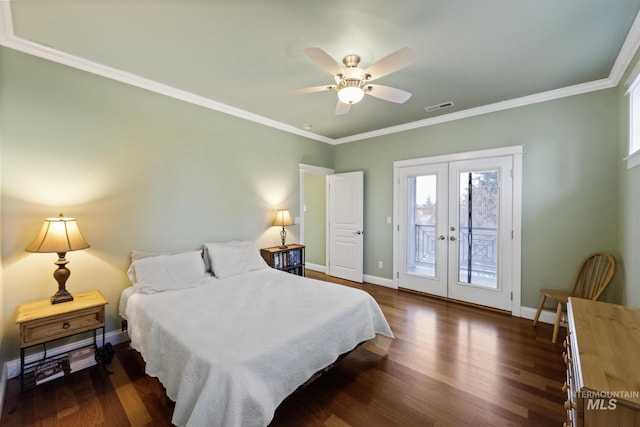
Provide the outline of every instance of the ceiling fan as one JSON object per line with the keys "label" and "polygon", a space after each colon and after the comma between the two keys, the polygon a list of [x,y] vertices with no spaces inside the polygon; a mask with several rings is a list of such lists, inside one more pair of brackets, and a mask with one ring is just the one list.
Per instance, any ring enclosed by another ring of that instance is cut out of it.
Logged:
{"label": "ceiling fan", "polygon": [[371,81],[378,79],[408,66],[416,60],[417,55],[412,49],[405,47],[392,53],[373,64],[366,69],[359,68],[360,56],[353,54],[346,55],[343,59],[344,68],[321,48],[313,47],[304,49],[305,54],[321,67],[333,75],[336,84],[311,87],[290,91],[289,94],[306,94],[326,91],[337,92],[339,98],[335,110],[336,115],[348,113],[352,105],[360,101],[366,94],[388,101],[401,104],[405,102],[411,97],[411,93],[392,87],[374,84],[370,84]]}

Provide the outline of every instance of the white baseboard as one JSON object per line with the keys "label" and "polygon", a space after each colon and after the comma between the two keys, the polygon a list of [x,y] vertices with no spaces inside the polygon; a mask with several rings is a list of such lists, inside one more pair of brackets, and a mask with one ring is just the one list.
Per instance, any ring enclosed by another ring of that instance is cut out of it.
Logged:
{"label": "white baseboard", "polygon": [[[393,280],[376,276],[364,274],[363,278],[365,282],[386,287],[395,289]],[[543,309],[539,318],[539,322],[545,323],[553,325],[555,322],[555,311],[551,310]],[[521,306],[519,315],[514,314],[513,316],[533,320],[538,308],[534,308]],[[306,263],[304,268],[326,274],[326,266],[310,263]],[[566,323],[561,322],[561,326],[566,326]]]}
{"label": "white baseboard", "polygon": [[[556,312],[552,310],[543,309],[541,313],[538,321],[544,323],[551,324],[555,324],[555,320]],[[533,320],[537,311],[537,308],[523,307],[521,309],[521,315],[520,317]],[[561,326],[566,326],[566,323],[561,321]]]}
{"label": "white baseboard", "polygon": [[365,274],[363,278],[365,282],[373,284],[390,288],[394,288],[393,280],[376,276],[371,275],[367,275]]}
{"label": "white baseboard", "polygon": [[[363,280],[368,283],[387,287],[394,288],[392,279],[383,278],[375,276],[363,274]],[[306,263],[304,268],[326,274],[326,266],[310,263]]]}
{"label": "white baseboard", "polygon": [[[20,373],[20,359],[15,359],[6,362],[2,371],[3,376],[0,379],[2,381],[0,393],[4,394],[4,387],[6,387],[6,379],[18,377]],[[47,355],[54,355],[68,352],[76,348],[93,344],[93,338],[91,337],[79,341],[75,341],[61,346],[55,347],[47,348]],[[113,345],[114,345],[130,340],[126,333],[116,330],[118,331],[112,331],[105,334],[105,340]],[[36,353],[30,354],[25,358],[25,363],[30,363],[39,360],[44,356],[44,352],[41,351]],[[102,346],[101,339],[101,334],[98,334],[98,346]]]}
{"label": "white baseboard", "polygon": [[316,271],[321,273],[326,274],[326,268],[325,266],[311,263],[305,263],[305,268],[311,270]]}

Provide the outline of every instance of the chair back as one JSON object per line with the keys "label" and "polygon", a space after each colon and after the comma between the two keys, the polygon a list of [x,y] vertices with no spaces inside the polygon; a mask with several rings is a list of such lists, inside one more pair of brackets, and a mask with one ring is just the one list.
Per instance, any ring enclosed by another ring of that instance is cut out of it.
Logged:
{"label": "chair back", "polygon": [[607,253],[594,253],[584,260],[579,270],[571,292],[572,296],[578,297],[586,299],[597,300],[612,280],[616,271],[616,261],[614,257]]}

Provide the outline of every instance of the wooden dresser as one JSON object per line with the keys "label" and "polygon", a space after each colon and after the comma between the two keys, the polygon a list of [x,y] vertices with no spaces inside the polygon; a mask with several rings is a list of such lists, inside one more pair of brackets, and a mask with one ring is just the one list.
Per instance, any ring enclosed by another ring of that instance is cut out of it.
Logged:
{"label": "wooden dresser", "polygon": [[567,379],[563,388],[567,393],[567,400],[564,405],[567,410],[567,421],[564,426],[640,426],[640,310],[618,305],[576,298],[570,298],[568,305],[568,334],[564,344],[565,348],[564,359],[567,365]]}

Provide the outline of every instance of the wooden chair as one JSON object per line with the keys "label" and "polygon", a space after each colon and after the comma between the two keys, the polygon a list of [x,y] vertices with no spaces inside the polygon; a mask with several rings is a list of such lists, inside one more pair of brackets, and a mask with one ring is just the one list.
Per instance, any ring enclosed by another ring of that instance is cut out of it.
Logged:
{"label": "wooden chair", "polygon": [[541,289],[540,292],[541,297],[537,312],[533,321],[534,327],[537,323],[547,297],[557,301],[556,315],[552,339],[552,343],[556,342],[560,323],[563,305],[566,305],[569,297],[577,297],[586,299],[597,300],[612,280],[616,271],[616,260],[612,255],[605,253],[595,253],[585,259],[579,269],[572,288],[569,292],[565,291],[553,289]]}

